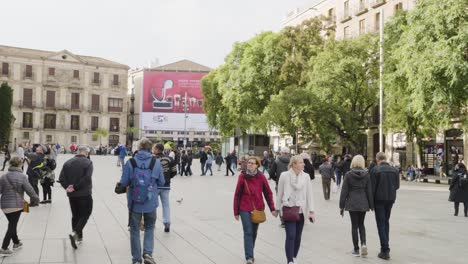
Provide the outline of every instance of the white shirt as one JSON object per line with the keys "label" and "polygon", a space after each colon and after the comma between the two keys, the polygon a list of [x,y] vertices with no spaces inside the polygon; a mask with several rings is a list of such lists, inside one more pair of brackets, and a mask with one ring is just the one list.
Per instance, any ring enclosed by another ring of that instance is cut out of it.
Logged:
{"label": "white shirt", "polygon": [[[309,212],[314,212],[314,206],[313,191],[310,176],[302,171],[299,175],[296,175],[292,169],[281,173],[278,184],[277,202],[278,208],[282,208],[284,206],[290,207],[293,206],[301,206],[301,213],[304,213],[306,218]],[[293,186],[296,185],[296,188]]]}
{"label": "white shirt", "polygon": [[22,147],[18,147],[16,151],[19,158],[24,159],[24,149]]}

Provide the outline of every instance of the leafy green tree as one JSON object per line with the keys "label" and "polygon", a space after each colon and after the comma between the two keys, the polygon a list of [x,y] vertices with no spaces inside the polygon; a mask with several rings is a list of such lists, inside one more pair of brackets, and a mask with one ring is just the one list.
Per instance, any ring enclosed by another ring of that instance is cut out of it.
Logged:
{"label": "leafy green tree", "polygon": [[94,135],[98,137],[100,142],[101,145],[102,143],[102,139],[103,137],[107,137],[108,135],[108,130],[107,130],[103,128],[97,128],[95,132],[94,131]]}
{"label": "leafy green tree", "polygon": [[0,87],[0,146],[9,143],[12,122],[14,117],[13,117],[11,109],[13,100],[13,89],[9,86],[7,82],[3,82]]}

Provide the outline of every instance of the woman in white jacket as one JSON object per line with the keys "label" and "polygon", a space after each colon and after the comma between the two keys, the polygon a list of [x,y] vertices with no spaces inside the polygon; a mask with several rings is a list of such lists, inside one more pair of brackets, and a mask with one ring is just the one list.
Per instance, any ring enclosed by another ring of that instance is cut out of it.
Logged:
{"label": "woman in white jacket", "polygon": [[285,227],[286,235],[285,248],[287,260],[289,264],[295,264],[300,246],[302,233],[304,224],[304,219],[307,217],[311,223],[315,221],[313,192],[310,177],[308,174],[303,171],[304,167],[304,163],[302,158],[299,154],[291,158],[288,171],[282,173],[279,179],[277,197],[277,203],[279,210],[283,211],[285,207],[294,207],[298,209],[299,216],[297,221],[293,220],[285,220]]}

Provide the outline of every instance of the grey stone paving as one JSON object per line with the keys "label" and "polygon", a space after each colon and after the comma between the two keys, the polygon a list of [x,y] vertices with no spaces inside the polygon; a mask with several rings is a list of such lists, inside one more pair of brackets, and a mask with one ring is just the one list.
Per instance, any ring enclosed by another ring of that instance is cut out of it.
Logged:
{"label": "grey stone paving", "polygon": [[[94,208],[92,216],[84,232],[84,241],[77,251],[72,249],[67,238],[70,231],[70,211],[65,193],[56,183],[53,192],[53,204],[33,208],[29,214],[22,214],[18,228],[20,237],[25,246],[10,257],[0,259],[1,263],[131,263],[131,258],[127,225],[127,212],[125,196],[113,194],[114,183],[120,178],[120,169],[115,166],[115,157],[92,156],[95,165],[94,182]],[[164,233],[159,218],[156,225],[155,256],[157,263],[168,264],[243,263],[242,226],[232,217],[232,200],[237,177],[224,177],[224,171],[216,171],[214,176],[199,177],[199,161],[193,160],[195,176],[174,178],[171,194],[172,223],[171,233]],[[468,263],[466,246],[468,242],[468,218],[453,216],[452,204],[447,202],[448,194],[447,185],[439,185],[404,182],[398,194],[398,199],[392,212],[391,225],[391,263]],[[369,258],[356,258],[347,253],[352,247],[349,216],[342,218],[338,215],[337,194],[332,195],[331,201],[324,201],[319,178],[314,184],[317,218],[316,224],[306,223],[298,263],[386,263],[376,257],[379,247],[378,236],[373,212],[367,215],[366,222]],[[268,221],[260,226],[255,252],[256,263],[286,263],[284,251],[284,229],[280,229],[278,220],[267,214]],[[0,230],[6,231],[7,219],[1,213],[0,220]],[[72,155],[59,155],[58,173],[64,160]],[[177,203],[182,197],[183,203]]]}

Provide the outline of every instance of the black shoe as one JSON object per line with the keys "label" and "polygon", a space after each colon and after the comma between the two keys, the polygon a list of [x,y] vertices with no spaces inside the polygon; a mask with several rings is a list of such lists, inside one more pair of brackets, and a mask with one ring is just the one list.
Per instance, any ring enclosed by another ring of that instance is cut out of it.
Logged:
{"label": "black shoe", "polygon": [[458,216],[458,212],[456,212],[455,211],[454,216]]}
{"label": "black shoe", "polygon": [[168,233],[169,231],[170,233],[170,224],[166,223],[168,224],[164,224],[164,232]]}
{"label": "black shoe", "polygon": [[71,242],[71,246],[75,249],[77,249],[77,245],[76,242],[77,238],[77,234],[74,232],[71,234],[69,234],[70,242]]}
{"label": "black shoe", "polygon": [[43,204],[47,203],[47,200],[43,200],[38,203]]}
{"label": "black shoe", "polygon": [[143,254],[143,256],[144,264],[156,264],[156,263],[152,256],[148,254]]}
{"label": "black shoe", "polygon": [[389,253],[386,253],[382,252],[378,254],[378,257],[385,260],[389,260],[390,258],[390,257]]}

